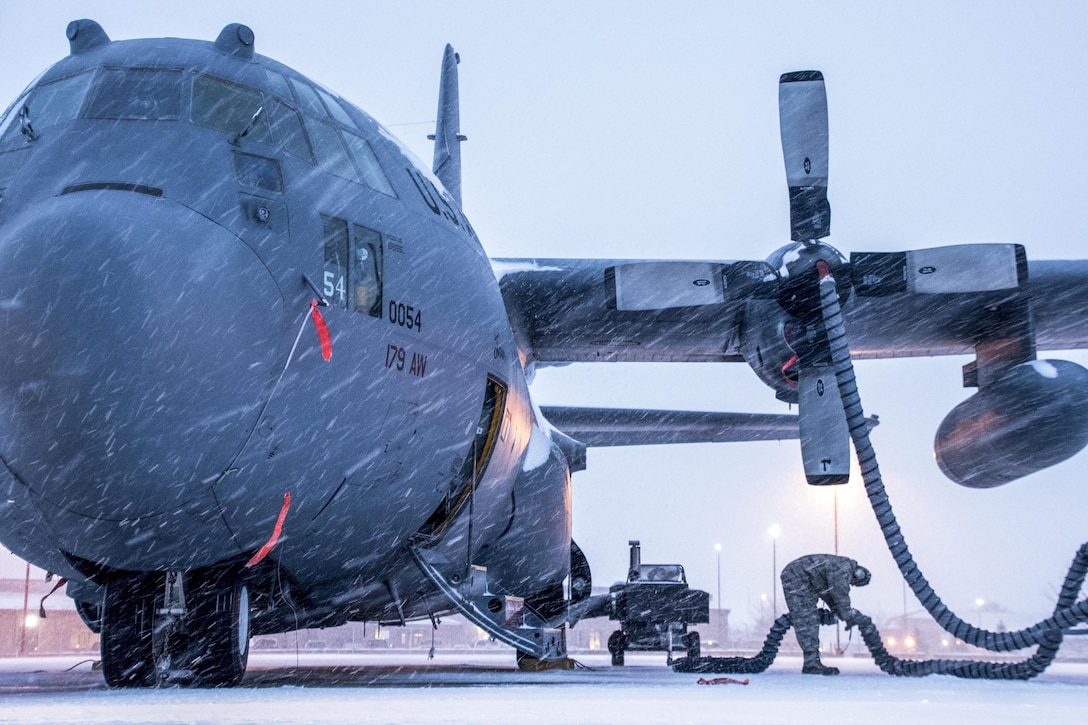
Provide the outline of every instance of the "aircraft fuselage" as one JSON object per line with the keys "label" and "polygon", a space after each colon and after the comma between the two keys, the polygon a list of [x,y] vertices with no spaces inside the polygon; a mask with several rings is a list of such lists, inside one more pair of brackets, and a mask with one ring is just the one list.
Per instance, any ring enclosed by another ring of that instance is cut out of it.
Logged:
{"label": "aircraft fuselage", "polygon": [[[563,581],[569,563],[569,471],[534,420],[522,367],[492,269],[468,221],[436,179],[372,118],[285,66],[235,45],[160,38],[81,47],[43,73],[6,112],[0,130],[0,312],[5,343],[0,349],[0,542],[41,567],[68,576],[87,598],[114,571],[180,571],[246,561],[270,538],[289,492],[291,501],[270,559],[319,619],[417,617],[442,608],[405,551],[412,536],[443,536],[503,589],[528,595]],[[313,299],[330,333],[332,357],[326,363],[310,308]]]}

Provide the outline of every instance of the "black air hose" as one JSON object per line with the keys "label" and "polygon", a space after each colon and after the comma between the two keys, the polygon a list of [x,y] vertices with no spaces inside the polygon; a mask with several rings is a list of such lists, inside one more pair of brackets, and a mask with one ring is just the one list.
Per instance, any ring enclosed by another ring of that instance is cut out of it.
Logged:
{"label": "black air hose", "polygon": [[879,632],[868,616],[860,614],[852,620],[858,627],[864,641],[878,667],[885,673],[896,676],[919,677],[935,674],[941,674],[972,679],[1029,679],[1043,672],[1051,663],[1062,642],[1061,632],[1053,630],[1046,633],[1035,654],[1027,660],[1016,662],[997,662],[937,659],[929,660],[917,660],[901,659],[891,655],[883,645]]}
{"label": "black air hose", "polygon": [[[817,263],[820,282],[821,307],[837,381],[850,433],[859,462],[866,492],[890,551],[904,578],[924,607],[945,631],[971,645],[993,651],[1007,651],[1039,646],[1034,655],[1025,661],[1004,663],[952,660],[907,660],[893,657],[883,645],[879,632],[868,616],[860,613],[848,624],[856,625],[875,662],[882,671],[895,676],[921,676],[943,674],[966,678],[1001,679],[1029,679],[1043,672],[1056,656],[1063,639],[1062,630],[1088,620],[1088,600],[1075,601],[1088,574],[1088,542],[1079,548],[1067,573],[1052,616],[1030,627],[1013,632],[999,633],[980,629],[962,620],[943,604],[915,563],[896,520],[882,481],[858,392],[835,283],[823,261]],[[790,625],[789,614],[784,614],[774,622],[760,653],[750,658],[682,658],[673,664],[676,672],[762,673],[772,662]]]}
{"label": "black air hose", "polygon": [[775,659],[784,636],[791,626],[791,621],[788,614],[783,614],[774,621],[761,650],[758,654],[750,658],[738,657],[702,657],[696,658],[686,657],[675,660],[671,668],[676,672],[724,673],[741,674],[761,673],[766,670]]}
{"label": "black air hose", "polygon": [[[941,674],[974,679],[1029,679],[1041,673],[1049,666],[1061,645],[1061,633],[1052,631],[1048,640],[1040,645],[1035,655],[1026,660],[1006,663],[962,660],[918,660],[900,659],[890,654],[884,646],[879,632],[869,616],[859,613],[850,623],[857,626],[864,642],[878,667],[889,675],[907,677],[921,677],[933,674]],[[671,665],[674,672],[687,673],[750,674],[764,672],[775,659],[784,636],[792,624],[787,613],[774,622],[760,653],[752,657],[718,657],[680,658]]]}
{"label": "black air hose", "polygon": [[[874,450],[870,441],[845,334],[845,330],[834,279],[823,262],[819,263],[821,306],[833,364],[850,432],[858,459],[866,492],[891,554],[907,583],[923,606],[943,629],[957,638],[974,646],[993,651],[1009,651],[1052,642],[1056,631],[1059,638],[1061,630],[1088,619],[1088,600],[1074,604],[1071,599],[1050,618],[1024,629],[1013,632],[999,633],[980,629],[962,620],[941,601],[915,563],[896,520],[882,481]],[[1067,583],[1078,578],[1076,572],[1088,565],[1081,560],[1086,546],[1082,546],[1067,576]],[[1078,581],[1083,582],[1084,575],[1081,571]],[[1079,592],[1079,585],[1072,598]]]}

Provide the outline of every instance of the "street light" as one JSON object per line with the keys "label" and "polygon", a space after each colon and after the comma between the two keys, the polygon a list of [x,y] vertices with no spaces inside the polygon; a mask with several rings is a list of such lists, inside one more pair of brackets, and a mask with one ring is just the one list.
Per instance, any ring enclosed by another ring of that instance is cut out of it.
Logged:
{"label": "street light", "polygon": [[717,616],[717,635],[718,645],[720,648],[722,639],[721,606],[721,544],[715,544],[715,548],[717,557],[717,598],[716,602]]}
{"label": "street light", "polygon": [[772,608],[774,620],[777,620],[777,593],[778,583],[776,546],[777,538],[781,533],[781,529],[779,525],[775,524],[770,526],[769,533],[772,539]]}

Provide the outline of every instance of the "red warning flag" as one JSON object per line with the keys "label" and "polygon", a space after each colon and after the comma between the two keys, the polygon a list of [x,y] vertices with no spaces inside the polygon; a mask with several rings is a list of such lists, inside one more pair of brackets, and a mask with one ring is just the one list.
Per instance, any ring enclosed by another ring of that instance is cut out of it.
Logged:
{"label": "red warning flag", "polygon": [[275,525],[272,534],[268,540],[251,558],[246,564],[244,568],[249,568],[255,565],[265,558],[271,551],[278,541],[282,531],[283,524],[291,502],[291,496],[289,492],[285,492],[282,506]]}
{"label": "red warning flag", "polygon": [[310,305],[310,312],[316,328],[320,341],[323,359],[328,362],[331,358],[332,349],[331,338],[328,328],[318,308],[318,300],[312,299]]}

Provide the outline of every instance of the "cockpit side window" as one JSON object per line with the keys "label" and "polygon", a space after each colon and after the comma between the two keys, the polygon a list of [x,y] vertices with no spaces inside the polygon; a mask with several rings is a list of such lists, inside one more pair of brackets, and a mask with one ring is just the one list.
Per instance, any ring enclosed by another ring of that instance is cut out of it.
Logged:
{"label": "cockpit side window", "polygon": [[[262,97],[259,91],[223,81],[206,75],[195,75],[192,85],[192,102],[190,116],[192,122],[232,134],[239,134],[248,128],[247,139],[268,144],[272,142],[268,116],[263,109]],[[260,114],[253,118],[260,109]]]}
{"label": "cockpit side window", "polygon": [[291,84],[297,94],[301,105],[304,112],[321,117],[328,117],[328,113],[314,89],[308,85],[291,78]]}
{"label": "cockpit side window", "polygon": [[306,127],[313,142],[319,166],[325,171],[352,181],[361,182],[358,174],[344,147],[337,129],[333,125],[306,116]]}
{"label": "cockpit side window", "polygon": [[348,114],[335,98],[330,94],[320,89],[316,89],[318,93],[324,101],[327,108],[331,116],[340,123],[353,129],[357,129],[357,126]]}
{"label": "cockpit side window", "polygon": [[349,238],[349,225],[345,220],[323,214],[321,218],[324,244],[323,294],[333,307],[354,310],[376,318],[382,319],[382,287],[383,259],[382,238],[379,232],[354,223],[350,225],[351,233]]}
{"label": "cockpit side window", "polygon": [[86,117],[96,119],[119,120],[177,120],[181,117],[183,80],[181,70],[141,68],[105,68],[101,72],[85,112]]}
{"label": "cockpit side window", "polygon": [[288,100],[292,100],[292,94],[286,77],[279,73],[271,70],[265,69],[266,77],[273,93],[278,96]]}
{"label": "cockpit side window", "polygon": [[271,122],[273,130],[282,147],[289,153],[313,165],[315,160],[304,130],[301,116],[298,112],[277,100],[273,100],[271,108]]}
{"label": "cockpit side window", "polygon": [[[288,97],[291,88],[297,96],[301,113],[278,100],[273,101],[272,125],[283,148],[294,155],[317,165],[324,171],[366,186],[395,198],[396,194],[369,143],[357,134],[359,128],[341,102],[330,93],[293,78],[286,79],[280,74],[266,69],[266,76],[276,95]],[[312,148],[307,143],[307,135]]]}
{"label": "cockpit side window", "polygon": [[323,170],[349,180],[361,183],[390,196],[397,197],[368,143],[363,139],[352,134],[341,130],[329,123],[323,122],[307,116],[305,121],[320,166]]}
{"label": "cockpit side window", "polygon": [[356,224],[352,225],[353,251],[351,275],[351,284],[354,291],[353,296],[354,309],[377,318],[382,318],[382,266],[383,262],[381,234],[378,232]]}
{"label": "cockpit side window", "polygon": [[390,196],[396,197],[396,194],[385,175],[373,151],[367,141],[350,133],[343,132],[343,137],[349,152],[364,183],[374,189]]}

